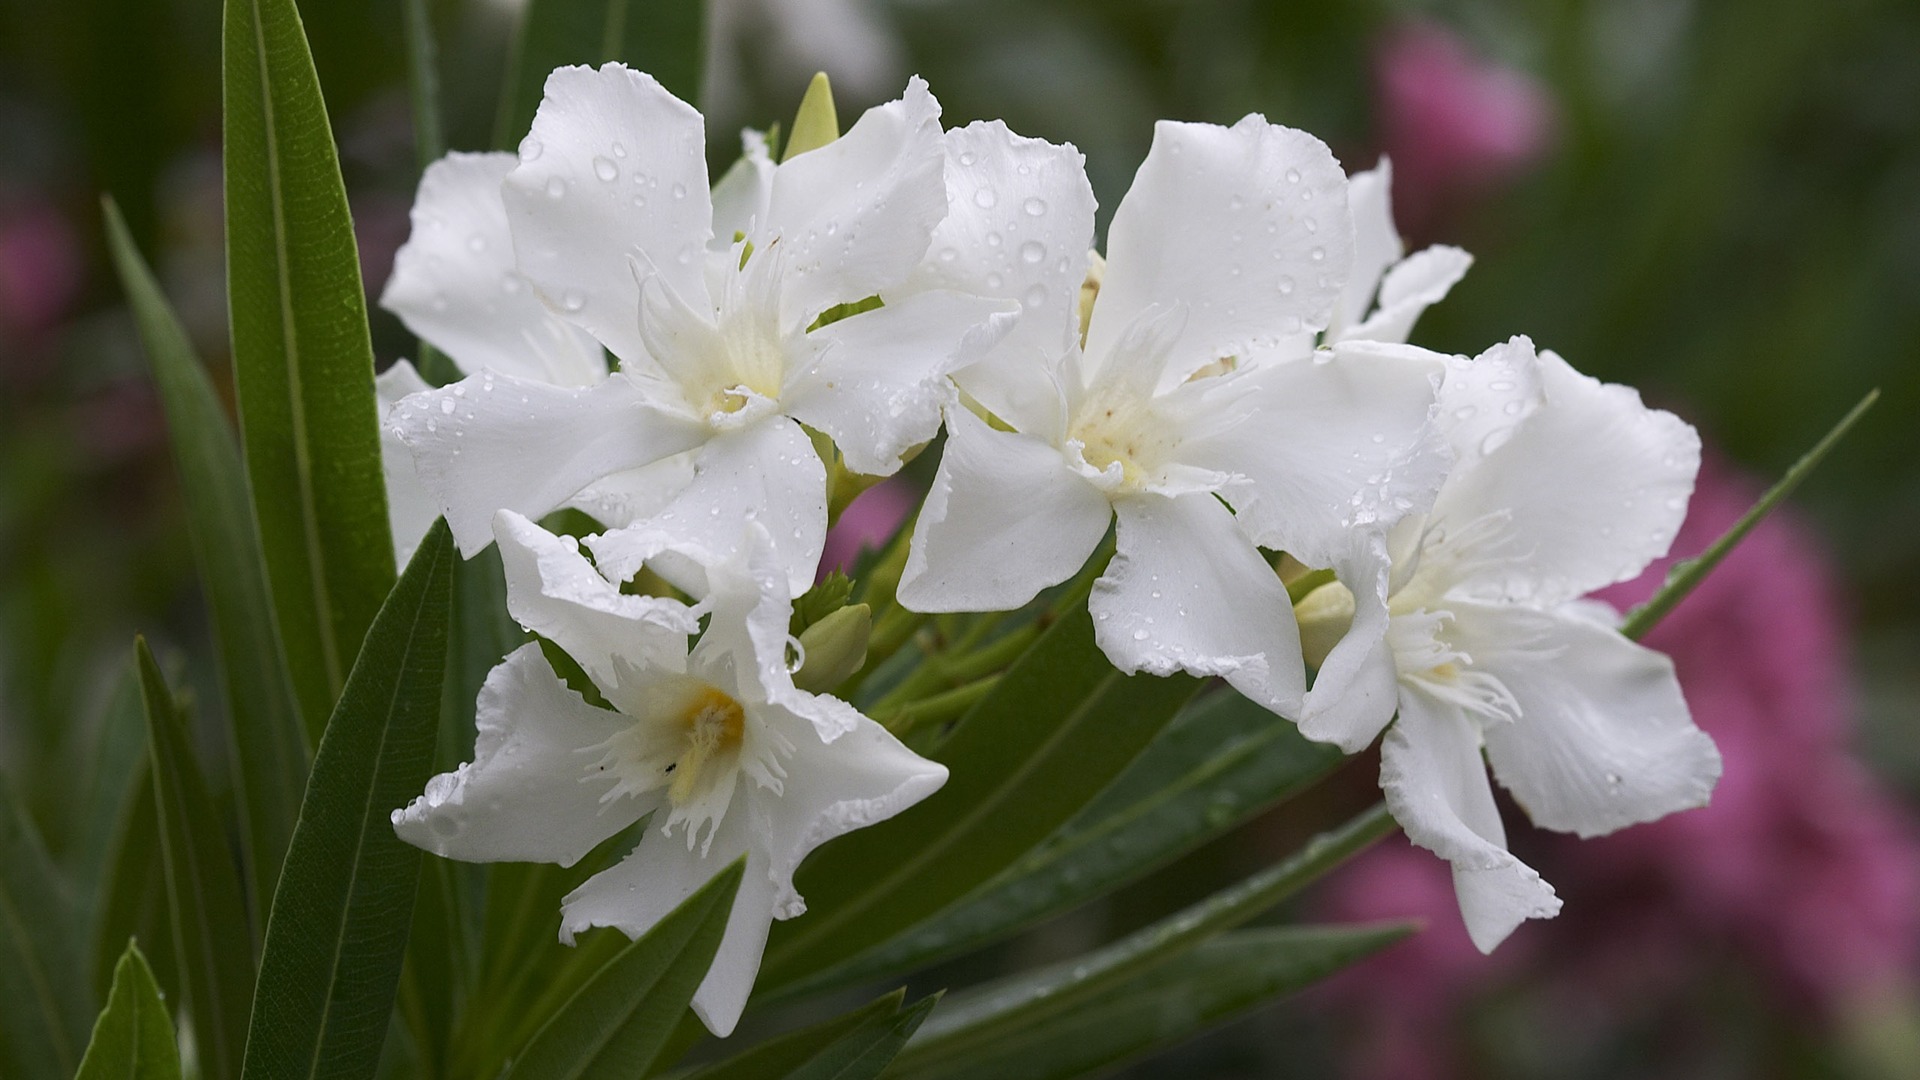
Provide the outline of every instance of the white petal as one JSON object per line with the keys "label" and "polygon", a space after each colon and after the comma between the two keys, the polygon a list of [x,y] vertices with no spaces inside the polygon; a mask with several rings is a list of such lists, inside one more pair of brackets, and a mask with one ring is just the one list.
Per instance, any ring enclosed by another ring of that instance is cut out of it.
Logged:
{"label": "white petal", "polygon": [[1095,201],[1079,150],[1017,135],[999,121],[982,121],[947,132],[945,176],[949,194],[949,213],[936,229],[927,255],[908,286],[914,289],[946,288],[1018,302],[1022,309],[1018,325],[990,352],[956,376],[961,386],[994,413],[1021,430],[1033,432],[1045,424],[1059,396],[1043,366],[1078,342],[1078,299],[1093,238]]}
{"label": "white petal", "polygon": [[1083,565],[1105,533],[1113,514],[1106,496],[1073,471],[1057,448],[1026,434],[995,431],[962,407],[948,409],[948,436],[936,477],[920,512],[897,595],[901,604],[914,611],[1006,611],[1020,607],[1046,587],[1066,580]]}
{"label": "white petal", "polygon": [[1585,377],[1550,352],[1538,357],[1544,404],[1472,469],[1456,469],[1435,505],[1434,518],[1457,526],[1492,515],[1510,515],[1508,543],[1519,558],[1483,562],[1466,586],[1477,594],[1525,600],[1537,607],[1551,606],[1634,576],[1668,550],[1685,512],[1699,464],[1700,442],[1694,428],[1670,413],[1645,407],[1634,389]]}
{"label": "white petal", "polygon": [[1355,255],[1353,267],[1340,301],[1327,328],[1327,337],[1330,341],[1351,335],[1347,332],[1367,316],[1383,276],[1404,255],[1404,247],[1392,217],[1391,204],[1392,165],[1384,156],[1374,169],[1356,174],[1350,178],[1348,195],[1355,231]]}
{"label": "white petal", "polygon": [[503,190],[519,268],[553,310],[588,330],[622,360],[640,366],[647,361],[638,330],[639,287],[629,260],[637,260],[645,272],[657,272],[679,295],[705,306],[704,255],[713,225],[705,161],[704,123],[697,111],[668,92],[650,76],[613,62],[600,68],[562,67],[548,77],[542,102]]}
{"label": "white petal", "polygon": [[744,814],[729,814],[722,820],[710,849],[690,849],[676,838],[658,835],[658,828],[650,828],[634,851],[617,865],[594,876],[563,899],[560,939],[569,944],[577,933],[594,926],[613,926],[634,939],[641,936],[741,855],[747,853],[746,867],[719,949],[691,1004],[703,1023],[718,1037],[730,1034],[744,1008],[759,967],[773,915],[775,887],[769,875],[767,857],[751,833]]}
{"label": "white petal", "polygon": [[1305,689],[1304,664],[1291,602],[1276,573],[1236,525],[1232,514],[1210,494],[1200,493],[1171,498],[1148,495],[1117,500],[1118,529],[1115,554],[1105,573],[1095,582],[1089,602],[1099,646],[1119,670],[1165,676],[1179,669],[1200,676],[1220,676],[1246,697],[1283,716],[1298,717]]}
{"label": "white petal", "polygon": [[1439,396],[1438,427],[1452,449],[1455,474],[1463,476],[1478,468],[1481,460],[1511,438],[1513,433],[1537,411],[1543,399],[1541,370],[1531,341],[1523,336],[1490,347],[1472,360],[1451,356]]}
{"label": "white petal", "polygon": [[620,684],[620,663],[674,672],[685,670],[686,638],[698,630],[698,614],[675,600],[621,593],[580,554],[577,540],[556,536],[517,513],[502,511],[495,520],[495,531],[504,567],[509,612],[523,627],[554,642],[578,663],[604,692]]}
{"label": "white petal", "polygon": [[1630,641],[1582,612],[1524,614],[1536,631],[1530,650],[1502,654],[1474,648],[1473,631],[1491,620],[1520,616],[1511,609],[1461,603],[1455,606],[1457,627],[1477,666],[1500,678],[1520,705],[1520,719],[1488,728],[1485,742],[1496,775],[1540,826],[1590,837],[1706,804],[1721,773],[1721,760],[1712,739],[1694,725],[1668,657]]}
{"label": "white petal", "polygon": [[1527,918],[1551,918],[1560,910],[1560,900],[1538,874],[1505,850],[1506,840],[1482,762],[1477,730],[1459,710],[1433,702],[1417,691],[1403,693],[1399,718],[1382,741],[1381,784],[1389,809],[1413,842],[1452,863],[1456,894],[1469,935],[1481,952],[1490,952]]}
{"label": "white petal", "polygon": [[1343,337],[1401,344],[1407,340],[1416,321],[1427,307],[1442,300],[1472,265],[1472,256],[1458,247],[1436,245],[1416,253],[1393,267],[1381,285],[1377,310],[1359,325],[1348,330]]}
{"label": "white petal", "polygon": [[[586,539],[603,574],[622,582],[665,550],[658,538],[663,534],[711,553],[719,561],[744,550],[746,523],[757,521],[767,531],[794,596],[811,587],[824,543],[827,516],[825,469],[805,432],[791,420],[774,415],[739,430],[713,436],[694,457],[694,479],[659,512],[628,527]],[[668,553],[654,568],[681,588],[698,588],[704,579],[698,568]]]}
{"label": "white petal", "polygon": [[832,306],[881,294],[905,281],[926,252],[933,229],[948,209],[938,104],[918,77],[911,80],[901,99],[870,109],[838,140],[785,161],[775,170],[768,216],[755,241],[761,249],[779,239],[789,269],[783,281],[782,323],[810,324],[814,316]]}
{"label": "white petal", "polygon": [[[1429,506],[1447,465],[1434,449],[1426,426],[1444,364],[1441,356],[1412,348],[1346,342],[1314,359],[1256,365],[1225,377],[1187,408],[1180,423],[1188,433],[1178,452],[1187,464],[1238,476],[1222,493],[1260,545],[1286,551],[1309,566],[1330,567],[1349,551],[1354,529],[1383,532],[1399,519]],[[1226,417],[1250,414],[1244,421],[1228,422]]]}
{"label": "white petal", "polygon": [[591,483],[620,471],[642,466],[697,446],[707,435],[703,426],[656,406],[646,391],[626,377],[613,377],[587,388],[568,388],[484,372],[457,383],[407,398],[389,414],[388,422],[395,435],[412,449],[422,483],[437,500],[464,555],[471,557],[492,542],[491,523],[497,509],[510,509],[530,517],[544,516]]}
{"label": "white petal", "polygon": [[1349,754],[1363,750],[1392,719],[1398,703],[1397,669],[1386,636],[1390,621],[1388,606],[1390,563],[1384,538],[1355,534],[1350,552],[1335,562],[1336,576],[1352,597],[1354,610],[1350,625],[1322,662],[1306,697],[1299,724],[1302,733],[1318,741],[1333,743]]}
{"label": "white petal", "polygon": [[930,441],[940,428],[941,406],[950,393],[944,377],[953,368],[985,353],[1017,319],[1002,301],[942,290],[905,296],[882,307],[829,324],[808,335],[823,348],[816,366],[791,384],[781,403],[790,415],[832,437],[851,470],[868,475],[888,475],[898,469],[906,450]]}
{"label": "white petal", "polygon": [[836,837],[892,817],[937,791],[948,779],[947,767],[916,755],[876,722],[861,716],[855,728],[827,743],[796,722],[788,726],[794,753],[787,760],[783,792],[777,799],[757,790],[752,797],[766,803],[772,831],[768,839],[778,918],[791,918],[805,912],[804,900],[793,889],[792,875],[811,850]]}
{"label": "white petal", "polygon": [[730,252],[736,236],[751,235],[756,224],[766,220],[775,165],[769,154],[765,133],[745,129],[742,133],[742,155],[714,185],[711,196],[713,204],[713,235],[709,246],[714,250]]}
{"label": "white petal", "polygon": [[617,529],[657,513],[693,480],[696,450],[680,453],[642,467],[614,473],[585,487],[568,500],[566,505],[586,513],[606,528]]}
{"label": "white petal", "polygon": [[1214,359],[1282,341],[1325,326],[1344,288],[1353,261],[1353,226],[1346,202],[1347,178],[1325,145],[1312,136],[1250,115],[1232,128],[1161,120],[1152,147],[1110,224],[1105,278],[1093,311],[1086,352],[1095,363],[1102,363],[1127,323],[1152,304],[1186,305],[1191,313],[1176,349],[1180,378]]}
{"label": "white petal", "polygon": [[633,723],[626,716],[587,705],[551,671],[537,644],[529,643],[513,652],[487,676],[476,705],[477,734],[474,761],[429,780],[425,793],[391,816],[397,834],[407,842],[440,855],[467,861],[539,861],[570,865],[652,808],[644,800],[622,799],[602,804],[601,798],[612,786],[612,778],[593,777],[589,771],[599,758],[593,749]]}
{"label": "white petal", "polygon": [[[397,564],[404,566],[434,520],[440,516],[440,507],[419,479],[412,452],[398,436],[392,425],[383,422],[381,428],[382,461],[392,537]],[[411,394],[432,389],[408,360],[401,359],[376,378],[377,405],[383,420],[398,402]]]}
{"label": "white petal", "polygon": [[465,375],[489,368],[499,373],[570,386],[588,385],[605,377],[608,368],[601,347],[587,333],[556,318],[540,301],[517,270],[501,187],[516,161],[512,153],[453,153],[430,165],[423,174],[411,213],[412,233],[394,257],[393,271],[381,296],[381,306],[398,315],[410,330],[444,352]]}

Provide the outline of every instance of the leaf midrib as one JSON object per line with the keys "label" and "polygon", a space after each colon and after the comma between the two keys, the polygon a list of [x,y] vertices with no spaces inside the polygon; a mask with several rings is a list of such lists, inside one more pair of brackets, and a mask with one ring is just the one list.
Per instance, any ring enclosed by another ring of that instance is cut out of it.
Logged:
{"label": "leaf midrib", "polygon": [[293,311],[291,271],[283,192],[281,184],[277,127],[263,18],[258,0],[249,0],[260,80],[263,134],[267,147],[268,190],[274,236],[274,258],[289,406],[302,535],[310,565],[310,578],[316,614],[321,618],[320,644],[323,664],[331,692],[336,699],[344,684],[339,645],[335,638],[337,626],[326,579],[326,559],[318,534],[298,340]]}

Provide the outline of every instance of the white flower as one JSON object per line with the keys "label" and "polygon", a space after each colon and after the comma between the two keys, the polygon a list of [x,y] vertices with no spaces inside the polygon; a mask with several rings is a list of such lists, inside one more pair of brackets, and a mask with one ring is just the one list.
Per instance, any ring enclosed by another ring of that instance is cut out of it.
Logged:
{"label": "white flower", "polygon": [[1404,245],[1391,216],[1391,163],[1383,157],[1376,168],[1351,177],[1349,195],[1354,221],[1356,239],[1354,269],[1325,333],[1326,342],[1357,340],[1405,344],[1417,319],[1428,306],[1441,301],[1472,265],[1472,257],[1464,250],[1448,245],[1433,245],[1403,259]]}
{"label": "white flower", "polygon": [[1111,226],[1106,270],[1082,349],[1075,305],[1092,229],[1093,204],[1076,152],[1010,136],[996,124],[949,133],[952,214],[935,239],[930,271],[975,291],[1022,300],[1022,324],[992,353],[954,376],[961,389],[1013,430],[999,430],[963,407],[949,408],[946,451],[915,532],[898,596],[916,610],[1004,610],[1077,571],[1118,515],[1117,552],[1090,598],[1101,648],[1121,670],[1218,675],[1277,713],[1299,715],[1306,676],[1289,596],[1257,544],[1351,576],[1370,566],[1385,581],[1384,530],[1438,485],[1418,455],[1440,368],[1369,344],[1293,360],[1276,352],[1325,326],[1344,286],[1353,244],[1345,175],[1320,141],[1252,115],[1232,128],[1165,122]]}
{"label": "white flower", "polygon": [[[825,534],[825,470],[798,420],[831,436],[852,468],[878,474],[896,469],[903,453],[937,431],[943,375],[970,347],[988,345],[1006,304],[944,290],[897,296],[947,210],[938,105],[918,79],[898,101],[874,108],[836,142],[774,166],[751,138],[748,163],[708,194],[702,118],[644,74],[611,64],[557,69],[502,191],[519,274],[549,312],[591,335],[620,361],[615,374],[583,389],[489,371],[450,387],[410,397],[391,416],[467,555],[486,546],[495,509],[540,516],[610,476],[693,451],[691,477],[670,501],[639,516],[716,549],[738,543],[743,518],[762,522],[796,591],[810,583]],[[615,576],[637,569],[629,541],[617,533],[599,538],[602,569]],[[830,309],[876,298],[885,306],[816,326]]]}
{"label": "white flower", "polygon": [[[571,865],[608,838],[651,814],[645,836],[626,859],[590,879],[562,901],[562,941],[591,926],[613,926],[636,938],[743,853],[747,866],[718,955],[692,1001],[694,1009],[717,1035],[730,1033],[751,991],[772,918],[791,918],[805,910],[791,879],[802,858],[824,841],[896,814],[941,787],[947,770],[918,757],[844,701],[795,689],[786,664],[790,607],[786,576],[757,525],[723,557],[656,535],[656,551],[673,549],[701,569],[701,600],[693,609],[669,600],[623,595],[591,566],[569,539],[555,537],[515,513],[503,510],[496,525],[514,616],[575,658],[617,712],[588,705],[553,673],[536,643],[521,647],[491,672],[478,700],[476,760],[430,781],[424,794],[392,817],[401,838],[437,854],[470,861],[542,861]],[[686,640],[704,614],[710,623],[689,653]]]}
{"label": "white flower", "polygon": [[[1536,825],[1590,837],[1706,803],[1721,770],[1713,741],[1693,725],[1669,659],[1619,635],[1612,610],[1582,596],[1633,576],[1666,551],[1682,519],[1700,459],[1694,429],[1669,413],[1644,407],[1635,391],[1580,375],[1557,356],[1518,337],[1472,361],[1454,360],[1441,393],[1440,425],[1456,460],[1430,514],[1405,520],[1393,531],[1387,674],[1397,678],[1397,695],[1357,722],[1350,734],[1367,740],[1399,710],[1383,741],[1381,779],[1390,809],[1413,841],[1449,860],[1468,933],[1482,950],[1491,950],[1524,919],[1551,917],[1561,906],[1550,887],[1508,851],[1481,754]],[[1323,603],[1318,592],[1303,601],[1303,616]]]}

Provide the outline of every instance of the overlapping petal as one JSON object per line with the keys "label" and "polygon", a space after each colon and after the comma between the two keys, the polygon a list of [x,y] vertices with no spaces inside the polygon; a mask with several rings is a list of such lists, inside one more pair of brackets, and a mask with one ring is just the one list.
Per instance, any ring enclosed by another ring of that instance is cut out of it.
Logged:
{"label": "overlapping petal", "polygon": [[908,558],[897,593],[902,605],[916,611],[998,611],[1019,608],[1044,588],[1065,580],[1082,566],[1106,532],[1113,514],[1106,496],[1071,469],[1057,447],[1029,435],[995,430],[963,408],[948,409],[948,437],[940,465],[915,527]]}
{"label": "overlapping petal", "polygon": [[412,232],[395,256],[393,270],[380,298],[382,306],[398,315],[410,330],[445,353],[465,375],[489,368],[497,373],[569,386],[585,386],[605,378],[608,364],[598,343],[583,330],[559,319],[535,294],[516,267],[502,184],[517,162],[511,153],[453,153],[430,165],[423,174],[411,212]]}
{"label": "overlapping petal", "polygon": [[704,123],[699,113],[664,89],[653,77],[612,62],[600,68],[566,67],[555,70],[545,83],[545,95],[503,190],[518,268],[550,308],[590,332],[626,364],[643,369],[648,361],[638,330],[639,284],[635,274],[654,275],[690,303],[705,306],[704,258],[713,223],[705,158]]}
{"label": "overlapping petal", "polygon": [[1354,231],[1347,204],[1347,178],[1326,146],[1312,136],[1250,115],[1231,128],[1162,120],[1156,127],[1153,144],[1109,228],[1106,271],[1087,336],[1087,353],[1094,365],[1102,363],[1126,326],[1150,305],[1184,305],[1191,313],[1173,350],[1180,364],[1168,376],[1175,382],[1215,359],[1278,343],[1325,326],[1344,288],[1353,261]]}
{"label": "overlapping petal", "polygon": [[1247,697],[1282,715],[1298,716],[1306,687],[1298,630],[1287,590],[1224,505],[1209,493],[1175,496],[1139,495],[1115,502],[1118,524],[1115,555],[1090,596],[1097,644],[1121,671],[1167,675],[1180,670],[1203,676],[1220,676]]}
{"label": "overlapping petal", "polygon": [[[382,422],[381,449],[390,525],[397,564],[404,566],[441,510],[433,496],[420,481],[411,451],[400,438],[393,425]],[[383,419],[405,396],[432,389],[409,361],[402,358],[377,377],[375,383],[377,404]]]}

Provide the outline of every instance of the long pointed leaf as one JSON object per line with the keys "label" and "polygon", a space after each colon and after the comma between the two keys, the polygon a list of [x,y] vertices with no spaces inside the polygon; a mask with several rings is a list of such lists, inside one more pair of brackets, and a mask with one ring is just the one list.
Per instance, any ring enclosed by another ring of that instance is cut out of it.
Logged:
{"label": "long pointed leaf", "polygon": [[140,755],[103,872],[89,944],[91,987],[98,1000],[109,993],[118,955],[114,950],[132,938],[148,943],[148,963],[162,989],[178,986],[177,967],[173,953],[173,937],[154,796],[145,722],[142,716]]}
{"label": "long pointed leaf", "polygon": [[252,1078],[371,1077],[378,1061],[395,995],[418,881],[421,853],[394,835],[389,815],[421,790],[429,774],[442,693],[455,550],[443,520],[430,530],[374,622],[322,740],[269,922],[247,1046],[245,1076]]}
{"label": "long pointed leaf", "polygon": [[1276,721],[1270,712],[1228,689],[1208,694],[1183,711],[1112,785],[1054,835],[952,909],[806,986],[846,983],[902,973],[991,942],[1120,887],[1260,813],[1332,772],[1345,759],[1338,749],[1306,740],[1294,725]]}
{"label": "long pointed leaf", "polygon": [[905,994],[904,987],[830,1020],[761,1042],[734,1056],[694,1071],[684,1080],[772,1080],[791,1076],[827,1055],[847,1037],[889,1026],[902,1009]]}
{"label": "long pointed leaf", "polygon": [[302,714],[310,726],[328,716],[363,637],[395,578],[378,437],[371,346],[355,239],[325,105],[294,0],[226,0],[223,37],[228,288],[236,383],[247,468],[274,606]]}
{"label": "long pointed leaf", "polygon": [[510,1080],[577,1080],[588,1077],[640,1077],[654,1066],[706,973],[722,940],[744,870],[744,858],[729,866],[606,964],[537,1032],[508,1074]]}
{"label": "long pointed leaf", "polygon": [[99,1016],[75,1080],[178,1080],[183,1073],[174,1035],[173,1024],[152,973],[136,944],[129,940],[116,967],[107,1003]]}
{"label": "long pointed leaf", "polygon": [[79,944],[83,940],[72,920],[73,902],[4,774],[0,774],[0,994],[6,995],[0,1013],[0,1072],[7,1076],[65,1078],[79,1063],[90,1008]]}
{"label": "long pointed leaf", "polygon": [[116,206],[109,200],[106,206],[109,245],[148,354],[163,403],[224,684],[235,773],[242,795],[237,801],[256,912],[266,905],[296,820],[307,768],[305,735],[275,625],[240,454],[217,395],[175,315],[138,252]]}
{"label": "long pointed leaf", "polygon": [[968,715],[933,755],[949,767],[952,776],[941,790],[907,812],[825,846],[802,867],[797,889],[810,902],[807,916],[776,925],[761,974],[761,987],[769,991],[828,968],[931,917],[1002,871],[1078,812],[1126,767],[1202,684],[1191,677],[1122,676],[1095,646],[1092,619],[1083,607],[1058,620]]}
{"label": "long pointed leaf", "polygon": [[152,784],[175,956],[185,1009],[190,1015],[203,1075],[212,1080],[239,1076],[253,979],[252,944],[239,875],[172,695],[143,638],[135,647],[148,723]]}
{"label": "long pointed leaf", "polygon": [[1088,1002],[1071,1015],[1009,1033],[994,1041],[939,1055],[917,1054],[918,1044],[911,1045],[887,1076],[907,1080],[1059,1080],[1103,1072],[1129,1060],[1169,1048],[1277,998],[1310,985],[1408,936],[1415,928],[1407,923],[1350,927],[1283,927],[1243,931],[1215,938],[1142,979]]}
{"label": "long pointed leaf", "polygon": [[1397,827],[1381,803],[1340,827],[1315,838],[1295,856],[1104,947],[1067,962],[1013,976],[954,997],[926,1031],[910,1053],[916,1061],[966,1052],[962,1049],[1001,1042],[1014,1032],[1033,1028],[1131,982],[1145,972],[1189,952],[1208,939],[1252,919],[1319,878]]}
{"label": "long pointed leaf", "polygon": [[1685,598],[1754,527],[1796,488],[1878,400],[1879,392],[1876,388],[1866,395],[1804,455],[1730,528],[1699,556],[1674,564],[1660,589],[1647,602],[1627,613],[1620,631],[1629,638],[1639,639]]}

